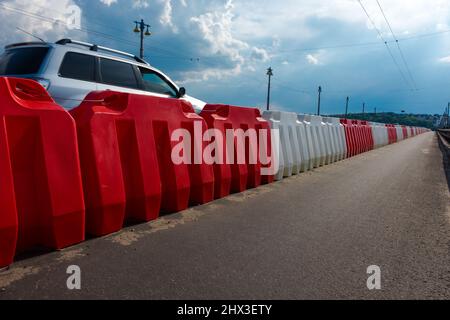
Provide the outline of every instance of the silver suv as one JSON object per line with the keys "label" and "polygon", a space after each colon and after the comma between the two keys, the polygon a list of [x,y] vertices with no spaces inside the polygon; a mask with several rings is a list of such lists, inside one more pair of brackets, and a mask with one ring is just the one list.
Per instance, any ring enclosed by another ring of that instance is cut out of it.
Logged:
{"label": "silver suv", "polygon": [[6,46],[5,51],[0,57],[0,76],[7,76],[34,79],[44,87],[58,104],[69,110],[79,105],[89,92],[100,90],[109,90],[162,97],[183,99],[191,103],[197,113],[203,109],[205,102],[186,95],[185,89],[177,86],[170,78],[141,59],[131,54],[92,44],[68,39],[63,39],[55,43],[37,42],[18,43]]}

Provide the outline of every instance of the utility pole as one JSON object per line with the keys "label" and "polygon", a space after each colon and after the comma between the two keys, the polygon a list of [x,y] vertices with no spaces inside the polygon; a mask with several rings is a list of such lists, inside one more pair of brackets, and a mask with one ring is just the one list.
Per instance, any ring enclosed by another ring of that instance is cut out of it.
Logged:
{"label": "utility pole", "polygon": [[365,101],[363,104],[362,111],[363,116],[365,113]]}
{"label": "utility pole", "polygon": [[446,112],[444,116],[445,122],[445,128],[448,128],[450,125],[450,118],[449,120],[450,114],[450,102],[449,102],[447,107]]}
{"label": "utility pole", "polygon": [[147,24],[145,24],[143,19],[140,20],[142,21],[134,21],[135,25],[136,25],[134,31],[136,33],[140,33],[140,58],[143,59],[144,57],[144,36],[150,36],[151,34],[152,33],[148,30],[151,26]]}
{"label": "utility pole", "polygon": [[271,110],[270,109],[270,102],[271,84],[271,78],[273,75],[273,69],[270,67],[269,67],[266,74],[268,77],[268,84],[267,101],[267,111]]}
{"label": "utility pole", "polygon": [[374,111],[375,116],[377,113],[377,108],[375,106]]}
{"label": "utility pole", "polygon": [[346,98],[346,105],[345,114],[345,118],[347,118],[348,114],[349,99],[348,95]]}
{"label": "utility pole", "polygon": [[321,98],[322,88],[320,85],[318,88],[318,106],[317,115],[320,116],[321,110],[320,112],[321,104]]}
{"label": "utility pole", "polygon": [[450,102],[448,103],[447,112],[447,121],[446,126],[447,128],[450,127]]}

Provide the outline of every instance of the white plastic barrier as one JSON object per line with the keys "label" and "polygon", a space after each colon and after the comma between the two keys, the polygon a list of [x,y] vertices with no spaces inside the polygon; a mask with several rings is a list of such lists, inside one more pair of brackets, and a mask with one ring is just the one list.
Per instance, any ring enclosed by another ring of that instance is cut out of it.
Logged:
{"label": "white plastic barrier", "polygon": [[385,124],[380,124],[380,130],[382,133],[383,140],[382,141],[382,146],[386,146],[389,145],[389,133],[388,129]]}
{"label": "white plastic barrier", "polygon": [[334,154],[331,138],[330,140],[330,135],[329,130],[330,132],[330,127],[325,121],[323,117],[318,117],[320,118],[322,135],[324,140],[323,139],[325,150],[325,154],[326,156],[324,165],[328,165],[332,163],[333,161],[333,152]]}
{"label": "white plastic barrier", "polygon": [[369,123],[372,130],[372,133],[374,141],[374,149],[381,147],[381,137],[379,128],[379,124],[374,122],[370,122],[372,123]]}
{"label": "white plastic barrier", "polygon": [[340,118],[330,118],[335,127],[337,131],[337,136],[339,147],[339,160],[343,160],[346,158],[347,152],[347,146],[346,139],[345,130],[344,126],[340,123]]}
{"label": "white plastic barrier", "polygon": [[403,134],[403,130],[401,126],[400,125],[396,125],[395,127],[397,135],[397,140],[398,142],[404,140]]}
{"label": "white plastic barrier", "polygon": [[330,139],[332,143],[333,154],[332,158],[333,162],[339,161],[344,159],[344,154],[346,153],[345,136],[342,135],[345,134],[344,129],[338,118],[325,117],[324,120],[329,126],[330,130]]}
{"label": "white plastic barrier", "polygon": [[314,168],[317,161],[317,154],[314,145],[314,141],[313,136],[312,127],[310,122],[306,120],[306,115],[300,113],[297,117],[297,121],[303,125],[303,129],[306,143],[304,144],[306,148],[305,153],[307,156],[304,158],[302,158],[302,163],[305,169],[305,171],[310,170]]}
{"label": "white plastic barrier", "polygon": [[371,126],[374,139],[374,148],[379,148],[385,146],[389,144],[388,131],[387,127],[383,124],[379,123],[371,123],[370,126]]}
{"label": "white plastic barrier", "polygon": [[308,143],[310,143],[309,148],[311,160],[311,168],[317,168],[321,166],[321,162],[324,156],[320,143],[319,136],[317,132],[316,125],[313,125],[311,121],[312,121],[311,115],[299,115],[298,117],[299,121],[303,119],[305,126],[308,139]]}
{"label": "white plastic barrier", "polygon": [[294,113],[275,111],[265,111],[263,114],[263,118],[267,120],[270,124],[272,129],[278,129],[280,134],[280,152],[279,156],[280,164],[280,170],[275,176],[275,180],[280,180],[284,177],[289,177],[298,174],[301,170],[301,163],[302,161],[300,149],[300,144],[297,127],[298,126],[297,119],[297,115]]}
{"label": "white plastic barrier", "polygon": [[347,157],[347,141],[345,129],[344,125],[341,123],[339,118],[334,118],[340,126],[340,133],[342,144],[343,152],[342,159],[346,159]]}
{"label": "white plastic barrier", "polygon": [[325,165],[327,156],[327,150],[323,133],[323,128],[322,117],[318,116],[310,115],[305,115],[305,121],[309,122],[311,126],[312,137],[316,158],[314,165],[315,168]]}
{"label": "white plastic barrier", "polygon": [[326,142],[328,142],[327,147],[328,147],[327,164],[329,164],[337,161],[337,149],[333,127],[333,125],[332,125],[327,117],[322,117],[322,121],[325,125],[324,130],[324,137]]}
{"label": "white plastic barrier", "polygon": [[298,115],[296,113],[296,123],[297,133],[299,144],[299,148],[301,156],[301,161],[300,172],[305,172],[309,170],[310,170],[311,165],[309,148],[308,143],[309,145],[308,138],[306,132],[306,126],[304,122],[300,120]]}

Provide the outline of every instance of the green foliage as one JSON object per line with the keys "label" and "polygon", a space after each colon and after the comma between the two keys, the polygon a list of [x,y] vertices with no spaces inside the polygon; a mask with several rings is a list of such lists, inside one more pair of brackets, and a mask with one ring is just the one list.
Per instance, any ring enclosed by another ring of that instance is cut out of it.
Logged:
{"label": "green foliage", "polygon": [[[427,128],[432,129],[434,128],[434,124],[436,120],[437,115],[429,115],[425,114],[421,115],[411,114],[382,113],[366,113],[364,114],[360,113],[358,114],[350,114],[346,117],[349,119],[355,119],[368,121],[373,122],[377,122],[389,124],[396,124],[410,126],[423,127]],[[344,118],[344,115],[336,115],[336,117]]]}

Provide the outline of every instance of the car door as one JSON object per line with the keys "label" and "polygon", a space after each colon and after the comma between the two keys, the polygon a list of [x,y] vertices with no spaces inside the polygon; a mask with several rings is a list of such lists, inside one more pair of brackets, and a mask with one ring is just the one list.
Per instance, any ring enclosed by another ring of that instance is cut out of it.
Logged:
{"label": "car door", "polygon": [[140,68],[132,64],[107,58],[99,58],[99,70],[100,78],[97,86],[98,90],[111,90],[115,91],[156,96],[161,97],[176,97],[177,92],[176,89],[168,87],[164,88],[162,83],[156,83],[159,85],[152,86],[149,84],[153,82],[147,80],[147,74],[146,70],[152,71],[150,69]]}
{"label": "car door", "polygon": [[143,89],[149,93],[153,95],[161,95],[167,97],[174,98],[178,98],[187,102],[191,104],[196,112],[200,113],[206,104],[205,102],[195,98],[188,95],[183,95],[179,93],[179,90],[173,82],[163,74],[158,72],[158,71],[143,67],[139,67],[138,70],[139,70],[138,75],[142,78],[143,84]]}
{"label": "car door", "polygon": [[57,75],[56,79],[51,79],[51,84],[49,88],[49,92],[56,102],[67,109],[71,109],[79,105],[90,92],[97,90],[96,77],[96,58],[95,56],[74,52],[67,52],[63,59]]}
{"label": "car door", "polygon": [[142,82],[141,86],[143,90],[150,94],[155,95],[172,98],[179,98],[178,90],[173,83],[172,83],[161,74],[154,70],[148,68],[142,67],[138,67],[138,77]]}

